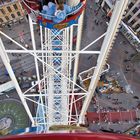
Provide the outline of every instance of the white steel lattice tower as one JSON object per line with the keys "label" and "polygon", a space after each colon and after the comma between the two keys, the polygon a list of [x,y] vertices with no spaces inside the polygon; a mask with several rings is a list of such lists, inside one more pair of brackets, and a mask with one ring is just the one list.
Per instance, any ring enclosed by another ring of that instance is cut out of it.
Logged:
{"label": "white steel lattice tower", "polygon": [[[77,68],[76,69],[74,73],[76,74],[74,79],[72,81],[71,79],[72,75],[71,74],[73,57],[72,53],[73,43],[72,45],[73,39],[73,32],[74,28],[78,30],[77,38],[78,37],[79,37],[79,41],[77,45],[77,48],[81,47],[80,46],[80,42],[82,27],[83,15],[83,13],[79,19],[79,24],[75,25],[70,26],[72,27],[61,29],[61,30],[42,28],[44,27],[40,26],[40,31],[41,49],[42,53],[39,54],[42,63],[43,76],[42,80],[41,77],[40,76],[42,73],[39,72],[39,66],[36,58],[35,57],[36,71],[38,79],[39,87],[40,91],[39,92],[41,96],[39,96],[38,103],[39,103],[37,108],[36,117],[36,121],[38,125],[45,124],[45,126],[49,127],[53,125],[61,125],[59,124],[67,125],[72,123],[77,123],[77,120],[72,115],[70,111],[73,105],[72,102],[70,107],[70,91],[74,90],[74,87],[76,82]],[[32,41],[34,51],[36,51],[35,39],[33,29],[34,24],[30,16],[29,15],[29,19]],[[77,64],[75,63],[75,68]],[[41,83],[40,80],[41,80],[43,81]]]}
{"label": "white steel lattice tower", "polygon": [[[82,25],[83,23],[84,11],[81,15],[78,21],[78,23],[66,28],[60,30],[52,29],[45,28],[40,25],[39,27],[40,31],[40,40],[41,46],[40,50],[36,48],[36,45],[34,32],[34,28],[35,24],[29,14],[29,22],[31,34],[33,50],[28,50],[24,47],[8,36],[2,32],[0,32],[1,34],[9,39],[21,48],[23,50],[6,50],[3,44],[1,39],[0,42],[0,54],[4,64],[14,84],[18,94],[32,123],[33,126],[43,126],[45,132],[51,125],[60,125],[79,124],[84,123],[84,118],[88,107],[95,90],[98,81],[104,65],[110,50],[120,23],[124,11],[126,7],[128,2],[127,0],[123,1],[118,0],[115,7],[107,32],[100,37],[106,36],[105,38],[100,51],[84,51],[89,47],[98,40],[94,41],[86,47],[80,51],[80,46],[82,31]],[[39,87],[38,93],[32,94],[29,92],[34,86],[23,92],[22,91],[17,81],[15,74],[13,73],[7,53],[27,53],[34,57],[35,69],[36,69],[37,83]],[[94,54],[98,55],[97,61],[91,80],[88,90],[86,90],[82,87],[76,84],[77,77],[78,73],[78,68],[79,54]],[[35,113],[34,115],[26,103],[26,99],[31,101],[35,104]],[[73,49],[73,43],[74,29],[77,33],[77,38],[76,47],[77,48]],[[80,93],[75,93],[75,85],[80,89]],[[83,104],[81,108],[78,107],[78,102],[82,100]]]}

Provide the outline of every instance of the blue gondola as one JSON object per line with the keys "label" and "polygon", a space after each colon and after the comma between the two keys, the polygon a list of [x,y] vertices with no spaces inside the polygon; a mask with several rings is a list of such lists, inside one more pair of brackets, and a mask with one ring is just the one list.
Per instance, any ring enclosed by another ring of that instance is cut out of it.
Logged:
{"label": "blue gondola", "polygon": [[35,11],[39,10],[39,3],[38,5],[37,0],[21,0],[23,5],[29,14],[30,13],[34,13],[36,17],[39,24],[44,27],[51,29],[56,29],[60,30],[64,28],[70,27],[71,25],[79,23],[78,22],[78,20],[80,16],[85,8],[86,4],[86,0],[81,0],[79,4],[77,6],[73,7],[73,8],[72,12],[68,14],[66,19],[63,21],[59,23],[53,23],[53,21],[49,20],[44,18],[42,13],[39,13]]}

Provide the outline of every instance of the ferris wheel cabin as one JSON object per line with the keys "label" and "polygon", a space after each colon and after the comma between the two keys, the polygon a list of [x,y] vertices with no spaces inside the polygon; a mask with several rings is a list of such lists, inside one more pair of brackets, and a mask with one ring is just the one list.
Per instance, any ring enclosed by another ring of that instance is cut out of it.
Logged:
{"label": "ferris wheel cabin", "polygon": [[40,12],[40,9],[42,9],[41,5],[39,4],[38,0],[30,0],[32,1],[27,0],[23,0],[21,1],[23,6],[26,10],[28,14],[32,14],[34,18],[33,20],[35,19],[38,24],[44,27],[51,29],[58,29],[58,30],[69,27],[74,24],[77,24],[78,22],[78,20],[80,16],[85,8],[86,4],[86,0],[80,0],[80,3],[73,7],[72,6],[72,10],[69,14],[68,12],[66,19],[59,23],[54,23],[53,21],[46,18],[44,18],[44,14]]}

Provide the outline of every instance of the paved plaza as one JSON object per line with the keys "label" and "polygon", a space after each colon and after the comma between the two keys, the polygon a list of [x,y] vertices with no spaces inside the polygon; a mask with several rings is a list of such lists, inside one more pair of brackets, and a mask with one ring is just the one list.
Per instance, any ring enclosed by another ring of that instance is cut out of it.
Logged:
{"label": "paved plaza", "polygon": [[[115,42],[113,46],[107,61],[110,65],[110,69],[109,74],[117,80],[118,80],[120,85],[124,88],[126,92],[119,94],[114,93],[107,95],[105,94],[101,96],[97,95],[97,103],[96,105],[91,102],[89,109],[90,112],[94,112],[98,110],[108,111],[117,111],[136,110],[138,104],[140,104],[140,92],[139,94],[140,88],[140,70],[139,72],[140,67],[140,63],[132,61],[133,56],[137,53],[134,47],[130,45],[124,36],[119,32]],[[98,5],[93,2],[93,0],[87,0],[87,6],[85,14],[82,40],[81,45],[81,49],[83,48],[106,32],[107,28],[107,24],[108,20],[104,16],[105,14],[101,8],[97,14],[94,10],[98,8]],[[35,67],[33,64],[33,57],[28,54],[20,54],[22,55],[14,54],[9,54],[10,59],[13,67],[13,70],[16,74],[16,76],[21,78],[26,77],[30,77],[35,74]],[[28,22],[25,20],[20,24],[14,25],[9,29],[5,27],[2,31],[20,43],[28,49],[32,49],[31,39],[30,35]],[[130,121],[119,124],[109,124],[104,122],[97,124],[91,123],[88,128],[93,131],[99,130],[103,127],[105,129],[115,129],[117,132],[121,126],[122,132],[128,128],[133,126],[139,122]],[[97,55],[93,55],[89,54],[90,55],[84,55],[80,56],[79,65],[79,72],[86,70],[96,65]],[[0,84],[4,83],[10,80],[7,74],[4,66],[0,57]],[[18,99],[16,91],[11,91],[14,93],[8,92],[4,95],[0,96],[0,100],[7,98],[14,98]],[[6,49],[15,49],[18,47],[12,43],[7,39],[2,37],[5,45]],[[100,50],[103,40],[103,38],[91,46],[88,50]],[[39,34],[38,31],[35,31],[36,37],[37,48],[41,47],[40,46]],[[23,84],[31,83],[31,80],[27,80],[22,83]],[[115,100],[117,100],[117,104],[114,104]],[[138,98],[134,98],[136,95]],[[23,33],[23,38],[21,37]],[[98,25],[97,23],[98,20]]]}
{"label": "paved plaza", "polygon": [[[139,100],[140,96],[139,92],[140,90],[140,85],[139,87],[140,82],[139,77],[140,77],[139,68],[139,62],[133,63],[134,62],[130,60],[133,56],[133,55],[137,54],[136,50],[127,40],[123,35],[123,34],[119,32],[115,42],[113,46],[107,61],[110,65],[110,70],[108,74],[117,80],[122,87],[123,87],[125,92],[123,93],[118,94],[114,93],[110,94],[103,94],[100,96],[97,95],[96,100],[97,98],[97,102],[96,106],[92,101],[89,107],[89,111],[94,113],[94,111],[105,112],[120,111],[124,111],[133,109],[136,110],[137,106],[140,102]],[[84,26],[83,33],[82,47],[84,47],[90,43],[101,35],[107,30],[107,26],[106,22],[108,22],[108,20],[104,18],[103,18],[105,13],[104,13],[102,9],[99,10],[98,15],[97,14],[94,9],[98,9],[98,5],[97,5],[91,0],[89,0],[87,5],[85,17],[85,22]],[[98,124],[94,123],[90,123],[89,129],[93,131],[97,131],[101,129],[101,127],[108,130],[112,128],[116,131],[119,131],[121,126],[121,132],[123,132],[136,124],[139,124],[139,121],[127,121],[129,122],[125,122],[118,124],[110,124],[103,122]],[[87,56],[81,56],[80,59],[79,69],[81,73],[81,71],[86,70],[95,65],[94,60],[96,60],[97,56],[91,56],[85,55]],[[99,50],[101,46],[103,39],[102,39],[98,41],[98,42],[91,46],[92,47],[88,50]],[[95,21],[99,21],[99,24],[96,24]],[[136,95],[138,98],[134,98]],[[138,118],[139,116],[139,110],[138,112]]]}

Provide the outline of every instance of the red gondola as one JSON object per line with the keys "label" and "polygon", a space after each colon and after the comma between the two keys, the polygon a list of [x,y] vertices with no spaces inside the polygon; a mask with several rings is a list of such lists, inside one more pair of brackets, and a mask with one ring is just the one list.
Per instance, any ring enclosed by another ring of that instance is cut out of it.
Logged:
{"label": "red gondola", "polygon": [[86,132],[88,133],[80,132],[75,132],[74,134],[74,130],[72,133],[58,133],[54,132],[56,133],[39,134],[35,134],[21,135],[11,136],[3,138],[1,139],[6,140],[56,140],[54,139],[63,140],[137,140],[137,138],[130,137],[126,135],[115,134],[107,133],[92,133]]}

